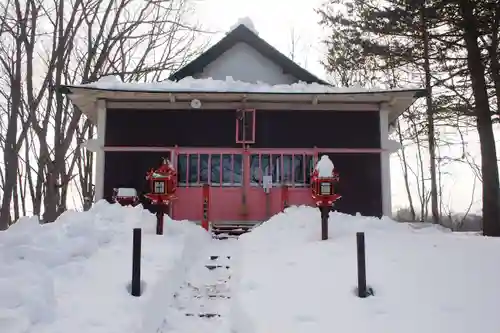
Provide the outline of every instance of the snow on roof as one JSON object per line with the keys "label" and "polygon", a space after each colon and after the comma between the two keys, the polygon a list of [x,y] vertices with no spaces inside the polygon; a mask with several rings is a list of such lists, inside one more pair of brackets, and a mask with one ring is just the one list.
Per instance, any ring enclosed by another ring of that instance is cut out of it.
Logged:
{"label": "snow on roof", "polygon": [[[103,90],[134,91],[176,92],[229,92],[252,93],[310,93],[314,94],[337,93],[383,92],[389,90],[381,88],[374,88],[370,89],[359,87],[336,87],[314,83],[309,83],[301,82],[290,84],[271,85],[266,83],[252,83],[236,80],[229,76],[224,80],[217,80],[210,78],[204,78],[196,79],[192,77],[187,77],[177,81],[166,80],[159,82],[152,82],[148,83],[140,82],[123,82],[119,76],[105,76],[94,82],[77,86],[83,88],[91,88]],[[412,88],[390,90],[395,91],[418,89],[412,86]]]}
{"label": "snow on roof", "polygon": [[228,34],[232,31],[236,29],[238,26],[243,25],[247,27],[250,30],[257,35],[259,35],[258,31],[255,28],[255,26],[251,18],[247,17],[241,17],[243,18],[239,18],[237,22],[233,25],[232,25],[230,29],[226,34]]}

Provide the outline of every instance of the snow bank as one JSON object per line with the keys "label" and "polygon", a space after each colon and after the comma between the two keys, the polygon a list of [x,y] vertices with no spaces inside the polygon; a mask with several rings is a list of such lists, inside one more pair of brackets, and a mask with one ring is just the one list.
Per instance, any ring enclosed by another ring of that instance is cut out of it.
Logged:
{"label": "snow bank", "polygon": [[[233,294],[238,310],[234,312],[233,323],[238,333],[279,332],[293,333],[297,332],[406,333],[468,333],[472,332],[495,333],[500,332],[500,322],[497,318],[497,307],[500,296],[500,268],[497,264],[500,260],[500,240],[450,232],[434,227],[419,229],[389,220],[351,216],[335,213],[330,214],[329,241],[320,241],[320,214],[317,209],[306,207],[291,207],[249,233],[239,237],[238,274],[234,279]],[[375,296],[363,300],[354,296],[356,284],[356,252],[355,235],[356,231],[365,231],[366,240],[368,284],[374,288]],[[237,321],[243,317],[252,323],[251,327],[241,327]]]}
{"label": "snow bank", "polygon": [[[382,88],[365,89],[367,88],[353,87],[348,88],[342,87],[335,87],[313,83],[300,82],[287,85],[288,84],[271,85],[264,83],[252,83],[236,80],[229,76],[224,80],[217,80],[210,78],[202,78],[196,79],[191,77],[187,77],[177,81],[173,81],[167,80],[159,82],[152,82],[148,83],[140,82],[123,82],[119,76],[107,76],[101,78],[97,81],[90,83],[79,85],[79,87],[85,87],[106,90],[146,91],[185,92],[235,92],[258,93],[314,93],[312,94],[333,93],[380,92],[389,91]],[[392,91],[396,91],[419,88],[410,88],[389,90]]]}
{"label": "snow bank", "polygon": [[[173,267],[184,254],[187,243],[191,246],[201,245],[208,236],[202,229],[189,223],[165,220],[165,237],[155,235],[155,217],[140,207],[123,207],[100,201],[88,212],[67,211],[55,223],[40,225],[37,218],[23,218],[8,230],[0,233],[0,331],[12,333],[58,333],[75,332],[98,333],[102,332],[115,333],[142,331],[142,309],[150,308],[161,285],[162,278],[167,284],[171,276],[165,276],[165,272],[174,272]],[[142,273],[144,292],[141,298],[131,297],[127,290],[130,280],[132,231],[134,227],[143,227]]]}

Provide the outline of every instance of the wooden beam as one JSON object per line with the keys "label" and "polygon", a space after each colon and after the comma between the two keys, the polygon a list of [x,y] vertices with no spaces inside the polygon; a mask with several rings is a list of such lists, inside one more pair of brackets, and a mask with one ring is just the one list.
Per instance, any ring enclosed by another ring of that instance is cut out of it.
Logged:
{"label": "wooden beam", "polygon": [[[241,148],[209,148],[205,147],[201,148],[197,147],[168,147],[134,146],[105,146],[103,150],[106,152],[170,152],[172,153],[176,151],[180,153],[198,153],[210,151],[212,152],[217,151],[223,151],[227,153],[237,154],[243,151]],[[292,149],[286,148],[251,148],[251,152],[267,154],[271,154],[279,152],[281,154],[295,154],[299,151],[314,153],[312,152],[331,153],[350,153],[354,154],[359,153],[366,153],[377,154],[385,151],[388,149],[376,148],[319,148],[302,148],[298,149],[296,148]]]}
{"label": "wooden beam", "polygon": [[[234,110],[242,108],[250,108],[260,110],[306,111],[310,110],[335,111],[379,111],[379,105],[375,103],[319,103],[315,104],[305,103],[277,103],[255,102],[202,102],[201,109],[206,110]],[[119,101],[107,100],[107,109],[130,109],[153,110],[188,110],[192,108],[189,102],[179,102],[171,103],[167,101],[153,101],[149,102],[127,101]]]}

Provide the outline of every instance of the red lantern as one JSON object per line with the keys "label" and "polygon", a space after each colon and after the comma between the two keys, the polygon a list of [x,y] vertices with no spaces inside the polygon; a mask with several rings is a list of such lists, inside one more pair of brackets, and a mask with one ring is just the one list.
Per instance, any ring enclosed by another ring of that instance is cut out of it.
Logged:
{"label": "red lantern", "polygon": [[152,204],[159,204],[168,205],[175,197],[175,193],[177,186],[177,176],[176,171],[168,160],[164,159],[162,165],[156,170],[152,169],[147,173],[146,178],[150,184],[151,193],[145,194],[145,197],[151,200]]}
{"label": "red lantern", "polygon": [[332,171],[332,175],[329,177],[319,177],[319,172],[316,168],[312,175],[311,180],[312,197],[315,203],[319,207],[332,207],[335,202],[343,196],[341,196],[335,192],[335,188],[339,180],[339,176],[336,171]]}
{"label": "red lantern", "polygon": [[176,171],[167,159],[163,159],[162,165],[156,170],[152,169],[147,173],[146,178],[150,182],[151,193],[145,194],[145,197],[149,199],[153,205],[157,205],[158,209],[156,213],[157,219],[156,232],[159,236],[163,234],[163,218],[164,214],[167,210],[167,208],[171,201],[176,198],[175,193],[177,186],[177,176]]}

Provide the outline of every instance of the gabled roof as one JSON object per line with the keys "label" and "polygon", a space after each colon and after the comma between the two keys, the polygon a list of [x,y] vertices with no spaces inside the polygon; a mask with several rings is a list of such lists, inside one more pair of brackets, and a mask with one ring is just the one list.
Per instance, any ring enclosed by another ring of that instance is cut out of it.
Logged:
{"label": "gabled roof", "polygon": [[289,74],[301,81],[309,83],[317,83],[327,85],[329,84],[306,70],[284,55],[264,40],[243,24],[241,24],[230,32],[221,40],[188,64],[170,76],[169,80],[177,81],[190,76],[194,76],[198,73],[201,73],[206,66],[217,59],[225,52],[231,48],[236,44],[240,42],[246,43],[267,58],[282,68],[285,74]]}

